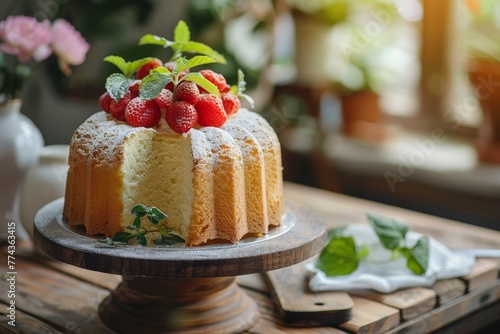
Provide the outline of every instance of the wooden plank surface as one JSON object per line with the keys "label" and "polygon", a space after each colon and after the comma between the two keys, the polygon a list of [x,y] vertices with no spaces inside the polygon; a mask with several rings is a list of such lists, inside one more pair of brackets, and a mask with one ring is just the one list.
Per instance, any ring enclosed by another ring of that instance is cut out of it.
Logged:
{"label": "wooden plank surface", "polygon": [[352,298],[354,303],[353,310],[353,318],[347,322],[339,325],[340,328],[355,333],[382,333],[396,327],[400,322],[400,314],[398,309],[364,298],[353,296]]}
{"label": "wooden plank surface", "polygon": [[[428,290],[435,292],[435,307],[424,312],[412,302],[412,295],[405,300],[403,292],[390,296],[371,296],[372,300],[359,296],[353,296],[353,319],[334,327],[324,326],[305,328],[292,328],[280,320],[278,312],[269,295],[270,287],[261,274],[256,274],[238,277],[238,282],[252,298],[257,301],[262,317],[247,333],[264,334],[304,333],[309,334],[381,333],[424,333],[439,330],[444,326],[449,329],[448,333],[458,332],[454,326],[467,325],[468,332],[484,323],[500,319],[500,281],[498,277],[498,259],[481,259],[471,274],[464,278],[439,281]],[[16,262],[18,273],[16,302],[18,323],[43,328],[48,333],[112,333],[99,320],[97,310],[101,301],[122,279],[118,276],[98,273],[51,261],[41,260],[28,254],[20,255]],[[285,196],[313,209],[325,219],[329,228],[355,222],[366,222],[366,212],[376,212],[403,219],[413,230],[432,236],[451,247],[500,248],[500,232],[489,230],[371,202],[347,197],[293,184],[285,184]],[[19,328],[14,329],[0,320],[0,333],[20,333]],[[8,301],[3,292],[0,296],[0,308]],[[6,280],[0,280],[0,291],[6,291]],[[5,260],[0,265],[0,274],[6,273]],[[406,310],[406,317],[402,317]],[[473,323],[466,320],[473,319]]]}
{"label": "wooden plank surface", "polygon": [[[57,272],[49,268],[21,258],[16,261],[16,268],[18,273],[16,283],[16,307],[21,311],[45,320],[47,324],[63,332],[74,333],[115,333],[102,324],[97,314],[100,302],[109,294],[109,291],[78,280],[62,273]],[[8,282],[0,279],[0,291],[8,291]],[[1,272],[7,272],[6,261],[1,261],[0,268]],[[0,296],[0,302],[8,303],[7,296],[4,292]]]}
{"label": "wooden plank surface", "polygon": [[353,299],[345,292],[337,292],[331,291],[316,293],[311,291],[308,287],[308,281],[306,268],[304,262],[299,264],[284,268],[268,272],[267,276],[273,287],[273,299],[278,309],[278,312],[283,320],[290,325],[305,327],[324,325],[332,325],[346,322],[352,318]]}

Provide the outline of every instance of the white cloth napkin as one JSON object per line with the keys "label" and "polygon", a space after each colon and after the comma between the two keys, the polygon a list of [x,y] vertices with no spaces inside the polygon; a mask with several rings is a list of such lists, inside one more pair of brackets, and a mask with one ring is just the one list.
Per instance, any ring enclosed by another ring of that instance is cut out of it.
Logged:
{"label": "white cloth napkin", "polygon": [[[365,245],[369,247],[370,252],[368,257],[360,261],[358,268],[351,275],[328,277],[311,262],[307,263],[306,267],[311,275],[309,286],[312,291],[343,291],[355,289],[372,289],[384,293],[390,293],[402,288],[414,287],[418,286],[429,287],[438,279],[448,279],[463,276],[469,273],[475,262],[475,257],[469,254],[454,252],[438,241],[429,237],[429,261],[427,270],[424,275],[415,275],[406,267],[406,258],[390,261],[384,261],[390,257],[390,251],[383,248],[378,237],[370,225],[349,224],[344,231],[344,236],[352,236],[355,240],[357,246]],[[406,236],[408,247],[412,247],[423,235],[415,232],[409,231]]]}

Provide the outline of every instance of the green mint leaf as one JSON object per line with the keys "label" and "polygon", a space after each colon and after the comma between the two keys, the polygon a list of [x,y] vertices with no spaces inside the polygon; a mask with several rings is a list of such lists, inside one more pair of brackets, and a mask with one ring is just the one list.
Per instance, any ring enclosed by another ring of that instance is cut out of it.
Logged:
{"label": "green mint leaf", "polygon": [[248,95],[243,93],[246,89],[246,82],[244,79],[244,74],[242,70],[238,69],[237,75],[238,79],[237,85],[233,85],[230,90],[230,92],[245,100],[250,106],[252,110],[255,106],[255,103],[252,97]]}
{"label": "green mint leaf", "polygon": [[144,217],[147,213],[147,208],[145,205],[141,204],[136,204],[131,210],[131,214],[132,214],[138,217]]}
{"label": "green mint leaf", "polygon": [[140,38],[138,45],[159,45],[164,47],[165,48],[172,46],[173,43],[174,45],[174,42],[168,40],[162,37],[155,35],[151,34],[147,34]]}
{"label": "green mint leaf", "polygon": [[160,246],[172,246],[179,243],[185,243],[185,240],[179,236],[172,234],[167,235],[169,236],[160,236],[153,241],[155,245]]}
{"label": "green mint leaf", "polygon": [[122,57],[113,55],[111,55],[104,58],[104,61],[111,63],[118,67],[122,73],[123,75],[126,71],[127,73],[127,63]]}
{"label": "green mint leaf", "polygon": [[152,207],[151,210],[150,215],[154,215],[158,220],[162,220],[168,218],[168,216],[156,207]]}
{"label": "green mint leaf", "polygon": [[214,58],[207,56],[195,56],[188,60],[188,61],[184,69],[190,69],[194,67],[209,64],[216,63],[216,61]]}
{"label": "green mint leaf", "polygon": [[122,98],[128,91],[128,87],[133,81],[122,74],[118,73],[114,73],[109,76],[106,81],[105,87],[110,96],[116,101]]}
{"label": "green mint leaf", "polygon": [[185,21],[181,20],[177,23],[177,24],[174,30],[174,41],[178,43],[182,43],[189,42],[191,37],[191,34],[188,26]]}
{"label": "green mint leaf", "polygon": [[428,267],[429,255],[429,239],[425,237],[424,238],[420,238],[417,242],[414,247],[409,250],[409,255],[407,259],[407,267],[414,273],[418,275],[424,275]]}
{"label": "green mint leaf", "polygon": [[143,233],[139,233],[136,235],[138,244],[142,246],[146,246],[147,244],[147,240]]}
{"label": "green mint leaf", "polygon": [[189,73],[183,77],[180,81],[180,82],[185,81],[191,81],[195,83],[199,86],[206,90],[209,93],[214,94],[220,97],[220,93],[217,87],[211,82],[205,78],[199,73],[197,72],[193,72],[195,73]]}
{"label": "green mint leaf", "polygon": [[174,245],[178,243],[185,243],[185,240],[181,237],[177,235],[173,234],[169,234],[168,236],[164,238],[165,244],[170,245]]}
{"label": "green mint leaf", "polygon": [[391,218],[386,217],[380,215],[368,214],[368,219],[385,248],[393,250],[401,246],[401,244],[405,239],[408,228],[407,226]]}
{"label": "green mint leaf", "polygon": [[169,72],[167,73],[163,70],[159,70],[155,69],[150,72],[150,74],[143,78],[142,82],[139,87],[140,97],[145,100],[151,100],[158,96],[161,91],[168,83],[172,81],[171,73],[166,69],[165,70]]}
{"label": "green mint leaf", "polygon": [[238,69],[237,75],[238,79],[237,86],[237,95],[239,95],[243,93],[246,89],[246,82],[244,79],[244,74],[242,70],[240,69]]}
{"label": "green mint leaf", "polygon": [[163,224],[160,228],[160,233],[162,237],[166,237],[170,234],[171,230],[164,225]]}
{"label": "green mint leaf", "polygon": [[176,59],[176,63],[172,73],[175,75],[177,75],[182,72],[187,68],[188,60],[184,57],[179,57]]}
{"label": "green mint leaf", "polygon": [[141,226],[141,217],[137,216],[134,220],[133,226],[137,228],[140,228]]}
{"label": "green mint leaf", "polygon": [[218,63],[225,64],[227,63],[223,55],[219,54],[219,53],[208,46],[202,43],[191,41],[183,43],[174,42],[172,46],[176,53],[180,53],[185,52],[198,54],[208,56],[214,58]]}
{"label": "green mint leaf", "polygon": [[316,264],[317,268],[323,271],[328,276],[348,275],[355,271],[358,267],[359,261],[356,249],[354,238],[350,237],[340,237],[331,239],[323,249],[318,258]]}
{"label": "green mint leaf", "polygon": [[125,61],[122,57],[118,56],[111,55],[104,58],[104,61],[111,63],[118,67],[122,73],[126,78],[130,78],[140,67],[149,62],[154,58],[149,57],[130,62]]}
{"label": "green mint leaf", "polygon": [[118,232],[112,237],[112,241],[117,242],[123,243],[127,243],[130,238],[134,237],[134,234],[127,232]]}
{"label": "green mint leaf", "polygon": [[158,225],[159,223],[159,221],[156,216],[152,215],[148,215],[148,220],[154,225]]}

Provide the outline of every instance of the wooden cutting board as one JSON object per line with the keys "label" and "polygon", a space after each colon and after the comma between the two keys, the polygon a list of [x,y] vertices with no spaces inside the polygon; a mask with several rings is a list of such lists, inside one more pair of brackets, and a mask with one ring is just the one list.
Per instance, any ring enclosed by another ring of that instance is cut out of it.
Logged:
{"label": "wooden cutting board", "polygon": [[352,317],[353,300],[346,292],[326,292],[316,293],[309,290],[308,285],[307,272],[304,266],[305,263],[300,263],[292,266],[267,272],[268,279],[273,288],[271,295],[274,302],[282,319],[287,325],[301,327],[310,326],[333,325],[349,321]]}

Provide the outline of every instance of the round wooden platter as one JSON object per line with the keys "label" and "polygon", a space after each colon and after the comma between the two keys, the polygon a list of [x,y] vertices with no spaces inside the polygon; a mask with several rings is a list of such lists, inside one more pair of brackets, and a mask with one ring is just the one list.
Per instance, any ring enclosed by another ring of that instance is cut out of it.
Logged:
{"label": "round wooden platter", "polygon": [[272,228],[267,235],[257,238],[244,238],[240,243],[188,247],[184,246],[166,247],[145,247],[136,245],[112,246],[98,242],[97,238],[89,236],[81,231],[71,229],[62,218],[64,199],[60,198],[44,206],[35,217],[34,236],[36,246],[55,259],[90,270],[122,275],[124,281],[101,304],[99,315],[105,324],[119,333],[136,333],[141,331],[151,333],[238,333],[249,328],[257,321],[259,314],[256,304],[236,284],[235,276],[268,271],[285,267],[304,261],[319,252],[326,242],[326,227],[318,217],[306,208],[291,202],[286,202],[286,210],[281,226]]}

